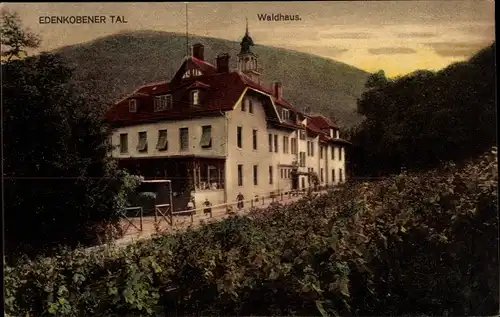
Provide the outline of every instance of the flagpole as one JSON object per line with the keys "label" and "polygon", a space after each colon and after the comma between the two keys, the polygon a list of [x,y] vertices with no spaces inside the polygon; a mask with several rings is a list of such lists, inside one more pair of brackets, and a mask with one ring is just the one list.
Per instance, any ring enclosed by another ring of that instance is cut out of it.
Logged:
{"label": "flagpole", "polygon": [[185,7],[186,31],[186,49],[187,57],[188,59],[190,55],[189,48],[189,43],[188,26],[188,2],[185,2]]}

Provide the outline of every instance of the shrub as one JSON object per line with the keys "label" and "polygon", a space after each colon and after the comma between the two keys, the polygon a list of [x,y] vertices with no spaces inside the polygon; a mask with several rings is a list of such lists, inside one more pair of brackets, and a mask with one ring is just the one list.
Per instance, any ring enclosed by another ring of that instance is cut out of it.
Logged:
{"label": "shrub", "polygon": [[51,313],[58,316],[163,315],[406,315],[424,314],[487,315],[498,311],[498,237],[496,156],[489,154],[463,167],[451,166],[421,174],[402,174],[389,179],[370,183],[348,182],[315,199],[305,198],[290,206],[275,205],[265,210],[256,210],[247,217],[233,216],[226,220],[182,233],[158,238],[123,248],[108,248],[98,251],[77,251],[52,258],[43,258],[6,268],[7,313],[13,316],[43,316]]}

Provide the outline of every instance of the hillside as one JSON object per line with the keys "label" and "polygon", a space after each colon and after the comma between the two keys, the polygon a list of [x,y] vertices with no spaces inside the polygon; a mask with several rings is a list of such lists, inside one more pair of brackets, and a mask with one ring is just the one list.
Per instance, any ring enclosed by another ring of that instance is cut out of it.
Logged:
{"label": "hillside", "polygon": [[[184,34],[150,31],[134,31],[100,38],[88,43],[64,47],[55,51],[68,60],[76,69],[76,78],[83,82],[88,78],[101,82],[97,86],[108,103],[117,100],[141,85],[151,82],[169,80],[180,65],[186,54],[186,44]],[[363,92],[366,79],[369,73],[348,65],[329,59],[295,51],[259,45],[256,38],[256,45],[253,50],[259,55],[265,84],[269,84],[276,79],[283,83],[283,91],[285,98],[298,108],[310,107],[312,111],[335,117],[339,120],[339,124],[349,126],[360,121],[361,117],[355,113],[357,99]],[[205,59],[213,64],[217,53],[228,52],[231,56],[231,67],[236,68],[236,55],[239,50],[239,43],[222,39],[194,36],[190,38],[190,45],[199,42],[205,45]]]}

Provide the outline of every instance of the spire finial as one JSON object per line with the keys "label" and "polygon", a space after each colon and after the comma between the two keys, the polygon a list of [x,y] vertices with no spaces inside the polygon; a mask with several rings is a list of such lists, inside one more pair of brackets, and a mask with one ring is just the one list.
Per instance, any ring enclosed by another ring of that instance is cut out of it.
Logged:
{"label": "spire finial", "polygon": [[246,16],[246,35],[248,35],[248,19]]}

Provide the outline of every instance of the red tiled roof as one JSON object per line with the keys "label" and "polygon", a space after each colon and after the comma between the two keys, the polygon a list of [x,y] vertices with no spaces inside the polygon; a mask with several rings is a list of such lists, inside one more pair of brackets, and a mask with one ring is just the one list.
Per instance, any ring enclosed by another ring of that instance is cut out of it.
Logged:
{"label": "red tiled roof", "polygon": [[281,99],[277,99],[273,92],[271,88],[266,87],[260,84],[256,83],[246,76],[242,74],[242,79],[245,83],[248,86],[252,88],[263,92],[270,95],[272,98],[274,103],[284,107],[292,110],[297,111],[294,107],[290,105],[287,101],[282,98]]}
{"label": "red tiled roof", "polygon": [[321,134],[325,133],[318,127],[317,127],[313,121],[309,121],[307,124],[307,130],[308,130],[316,134]]}
{"label": "red tiled roof", "polygon": [[[192,63],[201,69],[204,75],[190,79],[185,79],[181,81],[165,82],[158,82],[142,86],[131,95],[115,104],[106,115],[107,121],[123,124],[131,124],[153,120],[170,119],[177,120],[190,117],[216,114],[222,111],[231,111],[245,89],[249,87],[269,95],[275,104],[290,109],[295,112],[300,113],[284,99],[277,99],[270,87],[266,87],[255,82],[245,75],[237,72],[231,72],[217,73],[217,69],[212,65],[204,61],[191,57],[184,61],[174,77],[179,79],[186,66]],[[174,101],[176,93],[181,94],[185,91],[193,88],[208,88],[201,97],[202,101],[200,106],[194,107],[175,107],[179,101],[174,102],[174,107],[171,109],[158,112],[153,111],[153,96],[168,93],[174,94]],[[309,119],[307,129],[315,134],[323,134],[322,127],[332,123],[328,119],[322,116],[316,116]],[[129,98],[139,98],[138,112],[134,113],[129,112],[128,103]],[[296,128],[305,128],[301,125],[290,122],[284,122],[279,124]]]}
{"label": "red tiled roof", "polygon": [[[240,74],[233,72],[228,73],[221,73],[209,76],[200,76],[197,80],[202,85],[209,86],[210,90],[202,97],[202,105],[198,107],[174,107],[173,109],[157,112],[153,112],[153,98],[148,98],[139,104],[139,111],[135,113],[129,112],[127,98],[114,105],[107,113],[106,118],[108,121],[119,122],[127,122],[160,119],[178,119],[191,116],[204,114],[216,111],[230,111],[243,92],[246,86],[242,80]],[[174,93],[184,86],[170,87],[168,83],[162,83],[142,87],[136,92],[147,93],[151,96],[168,92]],[[190,85],[195,82],[189,82]]]}
{"label": "red tiled roof", "polygon": [[209,88],[210,86],[201,82],[197,80],[198,81],[196,81],[187,87],[187,89],[198,88]]}
{"label": "red tiled roof", "polygon": [[320,115],[315,116],[311,117],[311,121],[320,129],[337,128],[337,125],[334,123],[329,119],[324,116]]}
{"label": "red tiled roof", "polygon": [[339,138],[332,138],[324,134],[321,134],[320,136],[320,140],[321,142],[330,143],[339,143],[343,144],[352,145],[352,143],[346,140]]}
{"label": "red tiled roof", "polygon": [[203,60],[198,59],[194,57],[191,57],[187,60],[190,61],[197,65],[201,70],[203,72],[207,75],[211,75],[215,73],[217,69],[216,68],[216,67],[209,63]]}

